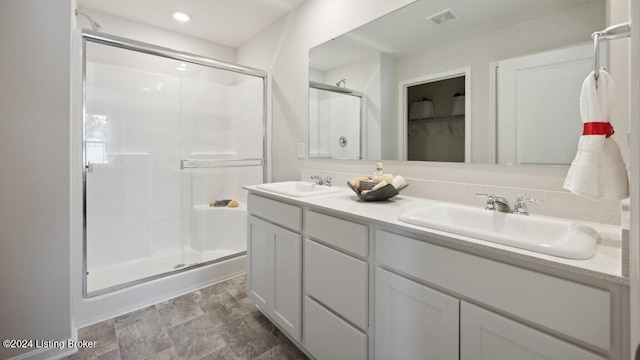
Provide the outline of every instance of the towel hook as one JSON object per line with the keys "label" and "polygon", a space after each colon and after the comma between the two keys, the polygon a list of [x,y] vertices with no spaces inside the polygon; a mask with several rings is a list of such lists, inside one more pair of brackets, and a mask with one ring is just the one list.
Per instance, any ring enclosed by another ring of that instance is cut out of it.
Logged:
{"label": "towel hook", "polygon": [[594,76],[596,81],[598,80],[599,76],[599,48],[600,32],[595,32],[592,34],[592,38],[594,41]]}
{"label": "towel hook", "polygon": [[599,63],[599,42],[602,40],[612,40],[626,37],[630,37],[631,22],[621,23],[622,24],[613,25],[601,31],[594,32],[591,36],[594,41],[594,77],[598,81],[600,68]]}

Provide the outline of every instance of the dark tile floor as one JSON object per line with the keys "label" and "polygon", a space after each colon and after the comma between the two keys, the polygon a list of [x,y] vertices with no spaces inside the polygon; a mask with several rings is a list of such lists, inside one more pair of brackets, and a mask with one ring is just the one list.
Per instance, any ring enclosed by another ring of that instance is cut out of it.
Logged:
{"label": "dark tile floor", "polygon": [[259,360],[308,359],[296,346],[256,309],[246,295],[246,276],[242,276],[170,300],[80,329],[78,335],[79,340],[96,341],[96,347],[92,349],[82,349],[69,359],[210,359],[254,359]]}

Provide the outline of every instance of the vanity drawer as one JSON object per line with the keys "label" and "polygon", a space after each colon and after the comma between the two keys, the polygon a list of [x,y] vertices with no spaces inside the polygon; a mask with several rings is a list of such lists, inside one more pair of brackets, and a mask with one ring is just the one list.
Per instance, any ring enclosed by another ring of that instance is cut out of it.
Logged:
{"label": "vanity drawer", "polygon": [[320,305],[310,298],[305,297],[304,306],[304,343],[306,349],[318,360],[333,360],[338,359],[361,360],[367,359],[367,335],[352,326]]}
{"label": "vanity drawer", "polygon": [[501,310],[514,316],[531,322],[608,351],[611,347],[611,294],[606,291],[533,271],[468,254],[389,232],[378,230],[376,234],[376,262],[441,288]]}
{"label": "vanity drawer", "polygon": [[368,266],[366,262],[355,258],[307,239],[304,248],[304,281],[306,293],[360,328],[366,330],[368,321]]}
{"label": "vanity drawer", "polygon": [[367,226],[319,213],[310,210],[305,212],[305,230],[306,234],[316,239],[359,256],[363,257],[367,257],[368,253],[368,230]]}
{"label": "vanity drawer", "polygon": [[302,225],[302,209],[298,207],[252,194],[248,194],[248,209],[249,213],[261,218],[277,224],[295,231],[301,231]]}

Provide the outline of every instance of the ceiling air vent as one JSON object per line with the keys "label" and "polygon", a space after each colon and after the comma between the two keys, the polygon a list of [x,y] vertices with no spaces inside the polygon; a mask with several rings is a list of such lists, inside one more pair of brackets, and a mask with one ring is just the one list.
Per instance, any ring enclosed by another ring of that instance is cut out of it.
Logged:
{"label": "ceiling air vent", "polygon": [[451,9],[447,9],[431,16],[427,17],[426,20],[431,22],[435,25],[437,26],[441,26],[444,24],[448,23],[457,19],[459,17],[453,13]]}

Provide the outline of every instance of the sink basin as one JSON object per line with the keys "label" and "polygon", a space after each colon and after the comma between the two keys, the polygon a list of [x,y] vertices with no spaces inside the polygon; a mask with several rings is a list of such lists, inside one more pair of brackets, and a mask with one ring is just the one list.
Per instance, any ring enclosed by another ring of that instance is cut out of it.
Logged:
{"label": "sink basin", "polygon": [[597,232],[588,226],[563,220],[489,211],[479,208],[469,206],[450,204],[433,204],[414,210],[403,212],[397,219],[403,222],[472,237],[491,242],[511,246],[536,252],[571,259],[587,259],[593,256],[598,236]]}
{"label": "sink basin", "polygon": [[339,188],[318,185],[312,182],[296,181],[287,181],[285,182],[267,183],[258,185],[257,188],[287,196],[298,197],[303,197],[327,194],[340,192]]}

